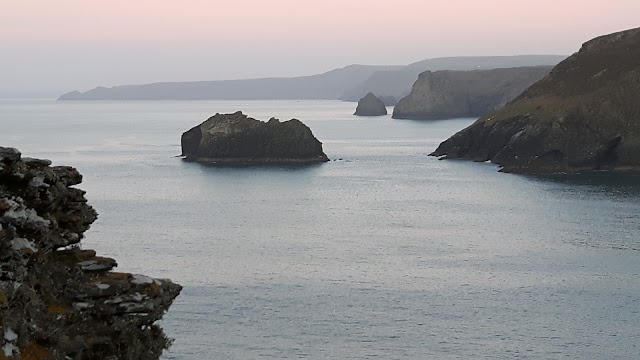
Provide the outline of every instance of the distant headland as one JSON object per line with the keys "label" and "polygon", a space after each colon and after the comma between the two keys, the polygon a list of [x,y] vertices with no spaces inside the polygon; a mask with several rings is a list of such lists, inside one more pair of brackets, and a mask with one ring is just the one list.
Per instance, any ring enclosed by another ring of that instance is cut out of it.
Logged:
{"label": "distant headland", "polygon": [[481,70],[528,66],[555,65],[564,59],[565,55],[522,55],[515,56],[448,57],[428,59],[407,65],[376,66],[372,65],[352,65],[311,76],[233,80],[182,82],[162,82],[139,85],[125,85],[110,87],[97,87],[85,92],[72,91],[60,96],[57,100],[280,100],[340,100],[356,102],[370,91],[382,99],[399,99],[408,95],[419,74],[425,71],[454,70]]}

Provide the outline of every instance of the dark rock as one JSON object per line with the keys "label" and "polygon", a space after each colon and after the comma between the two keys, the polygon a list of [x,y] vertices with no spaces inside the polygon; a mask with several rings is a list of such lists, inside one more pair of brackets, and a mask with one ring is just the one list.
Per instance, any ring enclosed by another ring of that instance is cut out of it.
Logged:
{"label": "dark rock", "polygon": [[183,133],[181,141],[182,147],[182,155],[186,160],[212,163],[235,164],[283,164],[292,163],[299,164],[324,162],[329,160],[322,150],[322,144],[313,135],[310,129],[297,119],[281,122],[277,119],[273,118],[266,123],[249,117],[239,112],[231,114],[217,114],[195,127]]}
{"label": "dark rock", "polygon": [[21,157],[20,151],[9,148],[0,148],[0,330],[0,359],[158,359],[170,342],[155,322],[159,320],[181,290],[180,286],[169,281],[149,278],[145,276],[110,272],[117,264],[113,259],[96,256],[95,250],[80,250],[77,246],[85,232],[97,217],[96,212],[87,203],[82,190],[70,187],[81,182],[82,176],[73,167],[50,167],[50,161]]}
{"label": "dark rock", "polygon": [[640,170],[640,27],[600,37],[585,43],[579,51],[555,67],[549,75],[529,88],[521,95],[502,109],[481,118],[473,124],[442,143],[432,155],[481,161],[489,160],[502,166],[504,171],[523,172],[574,172],[596,170]]}
{"label": "dark rock", "polygon": [[396,119],[447,119],[465,117],[477,117],[503,106],[509,101],[519,95],[528,87],[548,74],[551,69],[548,65],[538,67],[525,67],[469,71],[443,71],[433,72],[427,71],[420,74],[412,89],[411,93],[399,101],[394,109],[392,117]]}
{"label": "dark rock", "polygon": [[383,101],[370,92],[365,96],[359,100],[356,110],[354,115],[361,116],[380,116],[387,115],[387,110]]}

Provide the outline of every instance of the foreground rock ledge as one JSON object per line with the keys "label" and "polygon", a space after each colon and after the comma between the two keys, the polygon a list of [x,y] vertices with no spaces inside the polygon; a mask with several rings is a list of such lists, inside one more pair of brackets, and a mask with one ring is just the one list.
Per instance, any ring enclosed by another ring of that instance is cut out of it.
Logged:
{"label": "foreground rock ledge", "polygon": [[248,117],[239,111],[231,114],[216,114],[199,125],[194,127],[183,134],[181,139],[182,153],[186,160],[222,164],[300,164],[325,162],[329,160],[323,151],[321,142],[316,139],[309,128],[297,119],[282,122],[272,117],[267,123]]}
{"label": "foreground rock ledge", "polygon": [[84,233],[97,218],[96,212],[87,203],[83,191],[73,187],[81,182],[82,177],[75,168],[63,166],[52,167],[50,161],[23,157],[17,149],[0,147],[0,345],[0,359],[157,359],[171,343],[155,322],[160,319],[181,291],[181,287],[168,280],[111,271],[117,264],[115,260],[97,256],[93,250],[81,250],[79,245]]}
{"label": "foreground rock ledge", "polygon": [[549,75],[530,87],[521,95],[501,109],[485,116],[442,143],[432,155],[441,157],[488,161],[501,165],[504,171],[530,173],[569,172],[581,172],[599,170],[626,171],[640,171],[640,27],[596,38],[585,43],[579,51],[553,68]]}

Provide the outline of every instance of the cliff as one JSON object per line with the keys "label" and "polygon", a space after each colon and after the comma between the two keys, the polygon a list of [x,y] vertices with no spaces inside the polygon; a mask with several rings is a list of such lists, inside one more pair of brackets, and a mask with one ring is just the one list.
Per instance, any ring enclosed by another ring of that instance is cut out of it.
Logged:
{"label": "cliff", "polygon": [[373,93],[381,98],[389,96],[398,99],[405,97],[411,92],[412,86],[420,74],[426,71],[436,72],[444,70],[459,71],[486,70],[519,67],[546,66],[554,66],[566,58],[566,56],[552,55],[519,55],[515,56],[484,56],[450,57],[428,59],[413,63],[397,69],[387,69],[376,71],[363,82],[354,84],[341,95],[338,99],[348,101],[356,101],[369,92]]}
{"label": "cliff", "polygon": [[432,155],[481,161],[489,160],[502,166],[505,171],[528,172],[572,172],[594,170],[640,170],[640,27],[600,37],[585,43],[579,51],[553,68],[549,75],[529,88],[522,94],[503,108],[485,116],[441,144]]}
{"label": "cliff", "polygon": [[58,166],[52,167],[50,161],[22,157],[16,149],[0,147],[0,309],[1,359],[157,359],[170,342],[154,322],[159,320],[181,290],[180,286],[167,280],[110,271],[117,265],[115,260],[98,256],[91,250],[81,249],[79,245],[84,233],[97,218],[96,212],[87,203],[83,191],[73,187],[81,182],[82,176],[72,167]]}
{"label": "cliff", "polygon": [[316,139],[309,128],[297,119],[281,122],[277,119],[273,118],[266,123],[249,117],[239,112],[231,114],[216,114],[199,125],[194,127],[183,134],[181,139],[182,153],[186,160],[214,163],[233,164],[268,164],[311,163],[324,162],[329,160],[323,151],[321,142]]}
{"label": "cliff", "polygon": [[409,95],[398,102],[393,111],[393,119],[445,119],[465,117],[478,117],[484,114],[495,110],[522,93],[525,89],[548,74],[552,67],[540,66],[542,67],[527,67],[469,71],[439,71],[434,73],[429,71],[420,74]]}
{"label": "cliff", "polygon": [[387,115],[387,110],[384,102],[372,93],[369,93],[359,101],[355,111],[354,115],[361,116],[380,116]]}

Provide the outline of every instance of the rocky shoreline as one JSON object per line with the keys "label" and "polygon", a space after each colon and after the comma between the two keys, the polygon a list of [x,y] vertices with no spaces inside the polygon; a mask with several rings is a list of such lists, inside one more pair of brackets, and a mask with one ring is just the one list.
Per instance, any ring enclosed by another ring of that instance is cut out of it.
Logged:
{"label": "rocky shoreline", "polygon": [[3,336],[0,352],[0,359],[158,359],[171,342],[155,322],[161,318],[181,291],[182,287],[166,279],[156,279],[142,275],[113,272],[118,263],[113,259],[97,256],[95,251],[80,248],[80,242],[84,233],[97,218],[97,213],[87,202],[84,191],[73,187],[81,183],[82,177],[75,168],[66,166],[52,166],[49,160],[26,158],[16,149],[0,147],[0,328]]}
{"label": "rocky shoreline", "polygon": [[478,161],[490,161],[499,165],[507,172],[534,173],[582,172],[607,170],[612,171],[633,171],[640,168],[640,85],[640,27],[599,37],[584,43],[580,50],[553,68],[549,75],[530,87],[514,100],[501,109],[486,115],[440,144],[431,155],[445,158],[466,159]]}

